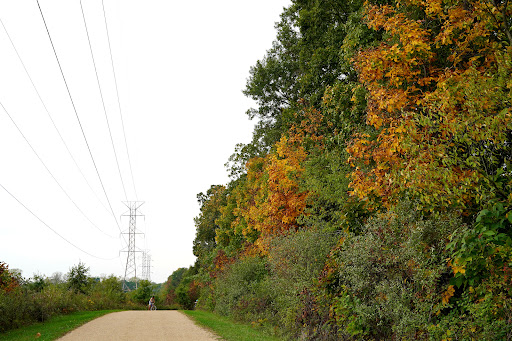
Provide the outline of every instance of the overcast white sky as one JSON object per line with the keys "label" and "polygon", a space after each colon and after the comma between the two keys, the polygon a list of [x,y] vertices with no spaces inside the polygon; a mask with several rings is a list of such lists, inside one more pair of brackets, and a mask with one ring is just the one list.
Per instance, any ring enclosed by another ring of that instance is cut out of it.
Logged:
{"label": "overcast white sky", "polygon": [[[120,227],[127,231],[129,218],[119,218],[127,210],[122,201],[145,201],[140,210],[146,216],[136,224],[145,237],[138,236],[137,247],[149,249],[152,256],[152,281],[163,283],[173,271],[193,264],[192,244],[195,234],[193,219],[200,212],[195,194],[206,191],[212,184],[226,184],[228,177],[224,165],[237,143],[250,142],[254,123],[247,118],[245,111],[254,104],[242,94],[250,67],[262,58],[276,36],[274,26],[284,6],[289,6],[291,0],[207,0],[185,1],[163,0],[104,0],[123,117],[137,194],[132,183],[113,77],[101,0],[86,0],[82,2],[113,140],[121,171],[119,175],[93,66],[79,0],[39,0],[74,102],[107,194]],[[54,230],[79,248],[95,256],[112,260],[100,260],[80,251],[63,240],[37,219],[0,186],[0,260],[22,271],[26,279],[36,273],[49,276],[56,272],[65,273],[80,260],[90,267],[91,275],[124,275],[126,254],[119,252],[125,245],[107,202],[83,137],[42,20],[36,0],[0,0],[0,17],[60,133],[79,166],[74,164],[35,91],[4,29],[0,23],[0,101],[7,113],[0,107],[0,184]],[[64,190],[60,188],[21,135],[13,121],[18,127]],[[127,192],[125,197],[121,181],[121,175]],[[91,187],[92,191],[80,173],[80,168]]]}

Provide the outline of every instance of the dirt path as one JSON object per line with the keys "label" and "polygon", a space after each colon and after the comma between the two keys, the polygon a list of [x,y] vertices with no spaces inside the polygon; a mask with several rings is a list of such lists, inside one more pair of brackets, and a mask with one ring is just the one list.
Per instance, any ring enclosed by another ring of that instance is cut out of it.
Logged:
{"label": "dirt path", "polygon": [[58,340],[68,341],[85,340],[162,340],[213,341],[218,339],[214,334],[199,327],[186,316],[178,311],[125,311],[106,315],[90,322],[67,334]]}

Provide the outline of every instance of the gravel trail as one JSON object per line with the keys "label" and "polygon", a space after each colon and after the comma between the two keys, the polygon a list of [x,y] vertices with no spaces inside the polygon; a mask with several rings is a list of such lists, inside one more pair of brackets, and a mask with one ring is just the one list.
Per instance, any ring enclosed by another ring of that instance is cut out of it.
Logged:
{"label": "gravel trail", "polygon": [[219,340],[219,338],[210,332],[194,324],[194,322],[184,314],[177,311],[126,311],[122,312],[112,313],[96,319],[76,329],[59,339],[63,341],[106,340],[155,340],[212,341]]}

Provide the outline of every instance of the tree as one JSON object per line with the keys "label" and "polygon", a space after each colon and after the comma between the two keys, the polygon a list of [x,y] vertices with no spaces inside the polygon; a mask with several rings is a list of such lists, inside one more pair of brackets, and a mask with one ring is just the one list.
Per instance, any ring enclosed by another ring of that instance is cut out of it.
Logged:
{"label": "tree", "polygon": [[38,274],[34,274],[33,278],[29,281],[28,285],[30,289],[36,291],[36,292],[40,292],[47,286],[49,281],[48,280],[44,275]]}
{"label": "tree", "polygon": [[491,178],[510,156],[508,133],[511,129],[510,100],[511,50],[502,29],[506,24],[493,14],[499,8],[486,1],[415,1],[411,0],[395,5],[382,5],[369,3],[366,14],[369,27],[383,32],[385,40],[376,47],[362,51],[356,61],[361,81],[369,91],[367,123],[375,128],[376,134],[356,134],[348,150],[352,157],[348,160],[356,167],[352,174],[352,193],[363,200],[376,203],[380,200],[389,207],[404,191],[410,191],[419,197],[423,205],[431,209],[453,207],[475,213],[475,204],[498,196],[505,201],[507,191],[497,190],[497,186]]}
{"label": "tree", "polygon": [[60,284],[65,282],[64,275],[60,272],[54,272],[51,277],[48,278],[48,279],[51,283],[55,285]]}
{"label": "tree", "polygon": [[174,292],[175,292],[176,302],[184,309],[193,309],[196,301],[199,296],[199,285],[195,278],[197,274],[197,270],[195,266],[191,266],[184,272],[181,279]]}
{"label": "tree", "polygon": [[[357,82],[357,74],[350,61],[357,49],[373,40],[375,35],[360,20],[363,1],[358,0],[352,1],[335,0],[315,1],[294,0],[290,6],[281,14],[281,20],[276,24],[277,38],[267,52],[264,58],[251,67],[244,94],[257,102],[258,107],[249,109],[247,113],[250,118],[258,117],[260,121],[256,124],[251,148],[248,147],[243,151],[253,153],[250,157],[258,156],[262,157],[296,121],[294,113],[302,108],[301,99],[316,109],[320,107],[326,89],[338,83],[346,83]],[[244,157],[242,165],[238,164],[238,169],[250,158]]]}
{"label": "tree", "polygon": [[0,290],[8,293],[12,291],[20,285],[20,280],[14,274],[13,275],[9,269],[8,265],[4,262],[0,262]]}
{"label": "tree", "polygon": [[67,278],[68,288],[76,293],[80,293],[84,294],[88,292],[89,286],[88,274],[90,269],[86,265],[80,261],[78,264],[70,268],[69,272],[67,274]]}
{"label": "tree", "polygon": [[123,291],[123,284],[121,279],[113,275],[108,276],[103,276],[98,282],[94,283],[92,290],[94,295],[95,293],[109,299],[111,304],[118,306],[125,301],[125,294]]}
{"label": "tree", "polygon": [[200,259],[206,254],[212,251],[216,245],[215,237],[218,226],[216,221],[221,215],[220,210],[226,203],[226,187],[219,185],[212,185],[206,194],[200,193],[197,195],[198,201],[201,206],[199,216],[194,219],[196,230],[196,236],[194,240],[193,250],[194,254]]}
{"label": "tree", "polygon": [[162,288],[162,292],[163,300],[168,304],[174,304],[176,300],[175,290],[181,282],[184,275],[187,271],[187,268],[179,268],[173,272],[168,278],[167,282],[165,284]]}
{"label": "tree", "polygon": [[272,235],[281,234],[288,230],[298,228],[297,218],[305,211],[307,193],[299,189],[299,182],[303,170],[301,164],[307,155],[302,147],[291,142],[284,136],[276,146],[276,150],[263,158],[253,158],[247,164],[247,179],[243,186],[244,191],[238,191],[237,206],[232,212],[236,217],[231,224],[236,234],[242,234],[250,243],[254,243],[260,251],[267,252],[268,240]]}
{"label": "tree", "polygon": [[141,280],[138,282],[138,286],[136,290],[131,293],[132,296],[138,303],[143,304],[147,304],[149,300],[153,295],[152,288],[153,290],[153,285],[150,281],[146,280]]}

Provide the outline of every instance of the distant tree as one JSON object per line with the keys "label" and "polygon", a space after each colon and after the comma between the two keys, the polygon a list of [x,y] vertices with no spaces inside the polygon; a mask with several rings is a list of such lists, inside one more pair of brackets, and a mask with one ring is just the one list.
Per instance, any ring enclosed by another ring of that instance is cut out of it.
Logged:
{"label": "distant tree", "polygon": [[196,301],[199,297],[199,284],[196,280],[197,269],[195,267],[191,266],[183,275],[180,283],[176,289],[175,288],[176,301],[182,308],[187,309],[193,309]]}
{"label": "distant tree", "polygon": [[169,276],[168,282],[170,286],[170,287],[175,288],[179,285],[183,277],[183,276],[187,270],[186,268],[180,268],[176,270]]}
{"label": "distant tree", "polygon": [[122,280],[117,277],[113,275],[107,277],[102,275],[101,281],[94,283],[94,291],[98,292],[116,302],[123,302],[125,297],[124,293],[122,289]]}
{"label": "distant tree", "polygon": [[60,272],[54,272],[48,279],[50,282],[51,283],[55,285],[60,284],[66,282],[66,279],[64,278],[64,274]]}
{"label": "distant tree", "polygon": [[30,279],[28,284],[30,289],[31,289],[37,292],[41,292],[48,284],[47,280],[45,276],[40,274],[34,274],[33,278],[31,280]]}
{"label": "distant tree", "polygon": [[167,282],[163,286],[161,291],[161,295],[162,299],[167,303],[165,304],[171,304],[175,303],[176,297],[175,293],[175,289],[179,286],[184,275],[187,271],[187,268],[179,268],[172,273],[168,278]]}
{"label": "distant tree", "polygon": [[86,293],[88,289],[89,284],[88,277],[89,272],[89,268],[85,266],[85,264],[80,261],[79,263],[71,268],[67,275],[68,288],[78,293]]}
{"label": "distant tree", "polygon": [[134,291],[132,293],[134,299],[139,303],[141,303],[146,304],[149,300],[153,294],[153,285],[150,281],[146,280],[140,280],[138,283],[138,288]]}
{"label": "distant tree", "polygon": [[12,273],[9,269],[7,264],[3,262],[0,262],[0,291],[9,292],[13,290],[20,285],[20,282],[18,278],[14,275]]}

